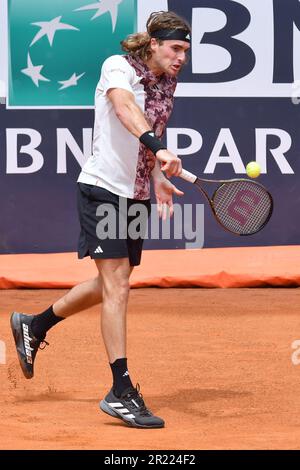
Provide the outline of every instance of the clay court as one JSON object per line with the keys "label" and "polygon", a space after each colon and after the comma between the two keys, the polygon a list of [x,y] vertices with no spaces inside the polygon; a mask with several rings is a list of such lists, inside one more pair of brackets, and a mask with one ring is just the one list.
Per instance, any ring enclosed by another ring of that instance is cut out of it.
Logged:
{"label": "clay court", "polygon": [[300,367],[292,363],[292,342],[300,338],[299,289],[202,289],[131,289],[128,323],[130,369],[133,380],[138,379],[149,407],[166,420],[166,428],[156,430],[143,430],[133,429],[99,411],[98,402],[109,389],[111,378],[100,334],[100,308],[94,308],[76,315],[51,330],[47,336],[50,346],[37,354],[35,379],[26,380],[21,373],[9,329],[9,317],[12,309],[34,312],[40,311],[66,292],[62,290],[0,290],[1,308],[0,331],[7,348],[7,365],[0,365],[1,399],[0,412],[1,418],[0,449],[239,449],[300,449],[300,416],[299,393]]}

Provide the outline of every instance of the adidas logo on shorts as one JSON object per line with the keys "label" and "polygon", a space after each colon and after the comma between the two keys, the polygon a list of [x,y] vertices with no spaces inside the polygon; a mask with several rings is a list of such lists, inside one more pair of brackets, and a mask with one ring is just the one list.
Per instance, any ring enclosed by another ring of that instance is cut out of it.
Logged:
{"label": "adidas logo on shorts", "polygon": [[103,251],[101,247],[99,246],[101,245],[99,245],[94,252],[95,254],[102,253],[103,253]]}

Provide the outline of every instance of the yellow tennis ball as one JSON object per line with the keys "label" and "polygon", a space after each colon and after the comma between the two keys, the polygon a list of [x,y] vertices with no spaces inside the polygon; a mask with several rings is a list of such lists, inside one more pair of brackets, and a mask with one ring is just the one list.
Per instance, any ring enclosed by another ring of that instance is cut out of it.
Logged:
{"label": "yellow tennis ball", "polygon": [[251,162],[249,162],[246,167],[246,172],[249,178],[256,178],[260,175],[261,171],[260,166],[257,162],[253,161]]}

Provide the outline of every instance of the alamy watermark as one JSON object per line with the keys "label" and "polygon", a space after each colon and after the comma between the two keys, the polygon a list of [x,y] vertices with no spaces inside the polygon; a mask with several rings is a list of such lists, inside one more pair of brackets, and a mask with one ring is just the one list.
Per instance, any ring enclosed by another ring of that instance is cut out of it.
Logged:
{"label": "alamy watermark", "polygon": [[204,244],[204,204],[174,204],[174,213],[172,217],[168,217],[163,221],[159,216],[156,204],[151,204],[151,212],[149,217],[148,207],[144,204],[139,202],[128,205],[127,199],[119,197],[119,210],[117,211],[115,206],[109,203],[99,205],[96,212],[97,217],[100,219],[96,228],[96,233],[99,240],[112,239],[125,239],[130,238],[135,241],[140,238],[145,240],[149,239],[154,240],[185,240],[185,248],[190,249],[203,248]]}

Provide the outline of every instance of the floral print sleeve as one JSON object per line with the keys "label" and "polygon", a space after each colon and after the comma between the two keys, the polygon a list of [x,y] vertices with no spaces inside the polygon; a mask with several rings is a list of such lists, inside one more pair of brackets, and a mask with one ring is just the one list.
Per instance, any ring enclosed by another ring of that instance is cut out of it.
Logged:
{"label": "floral print sleeve", "polygon": [[[154,131],[156,136],[159,138],[163,137],[167,122],[173,109],[174,93],[176,88],[177,82],[176,78],[164,75],[157,77],[140,58],[128,55],[124,57],[135,70],[137,75],[141,78],[141,84],[143,84],[145,92],[145,117],[150,126]],[[142,144],[140,144],[138,160],[136,172],[136,177],[134,193],[134,199],[146,199],[150,197],[150,177],[155,164],[155,157],[151,151]]]}

